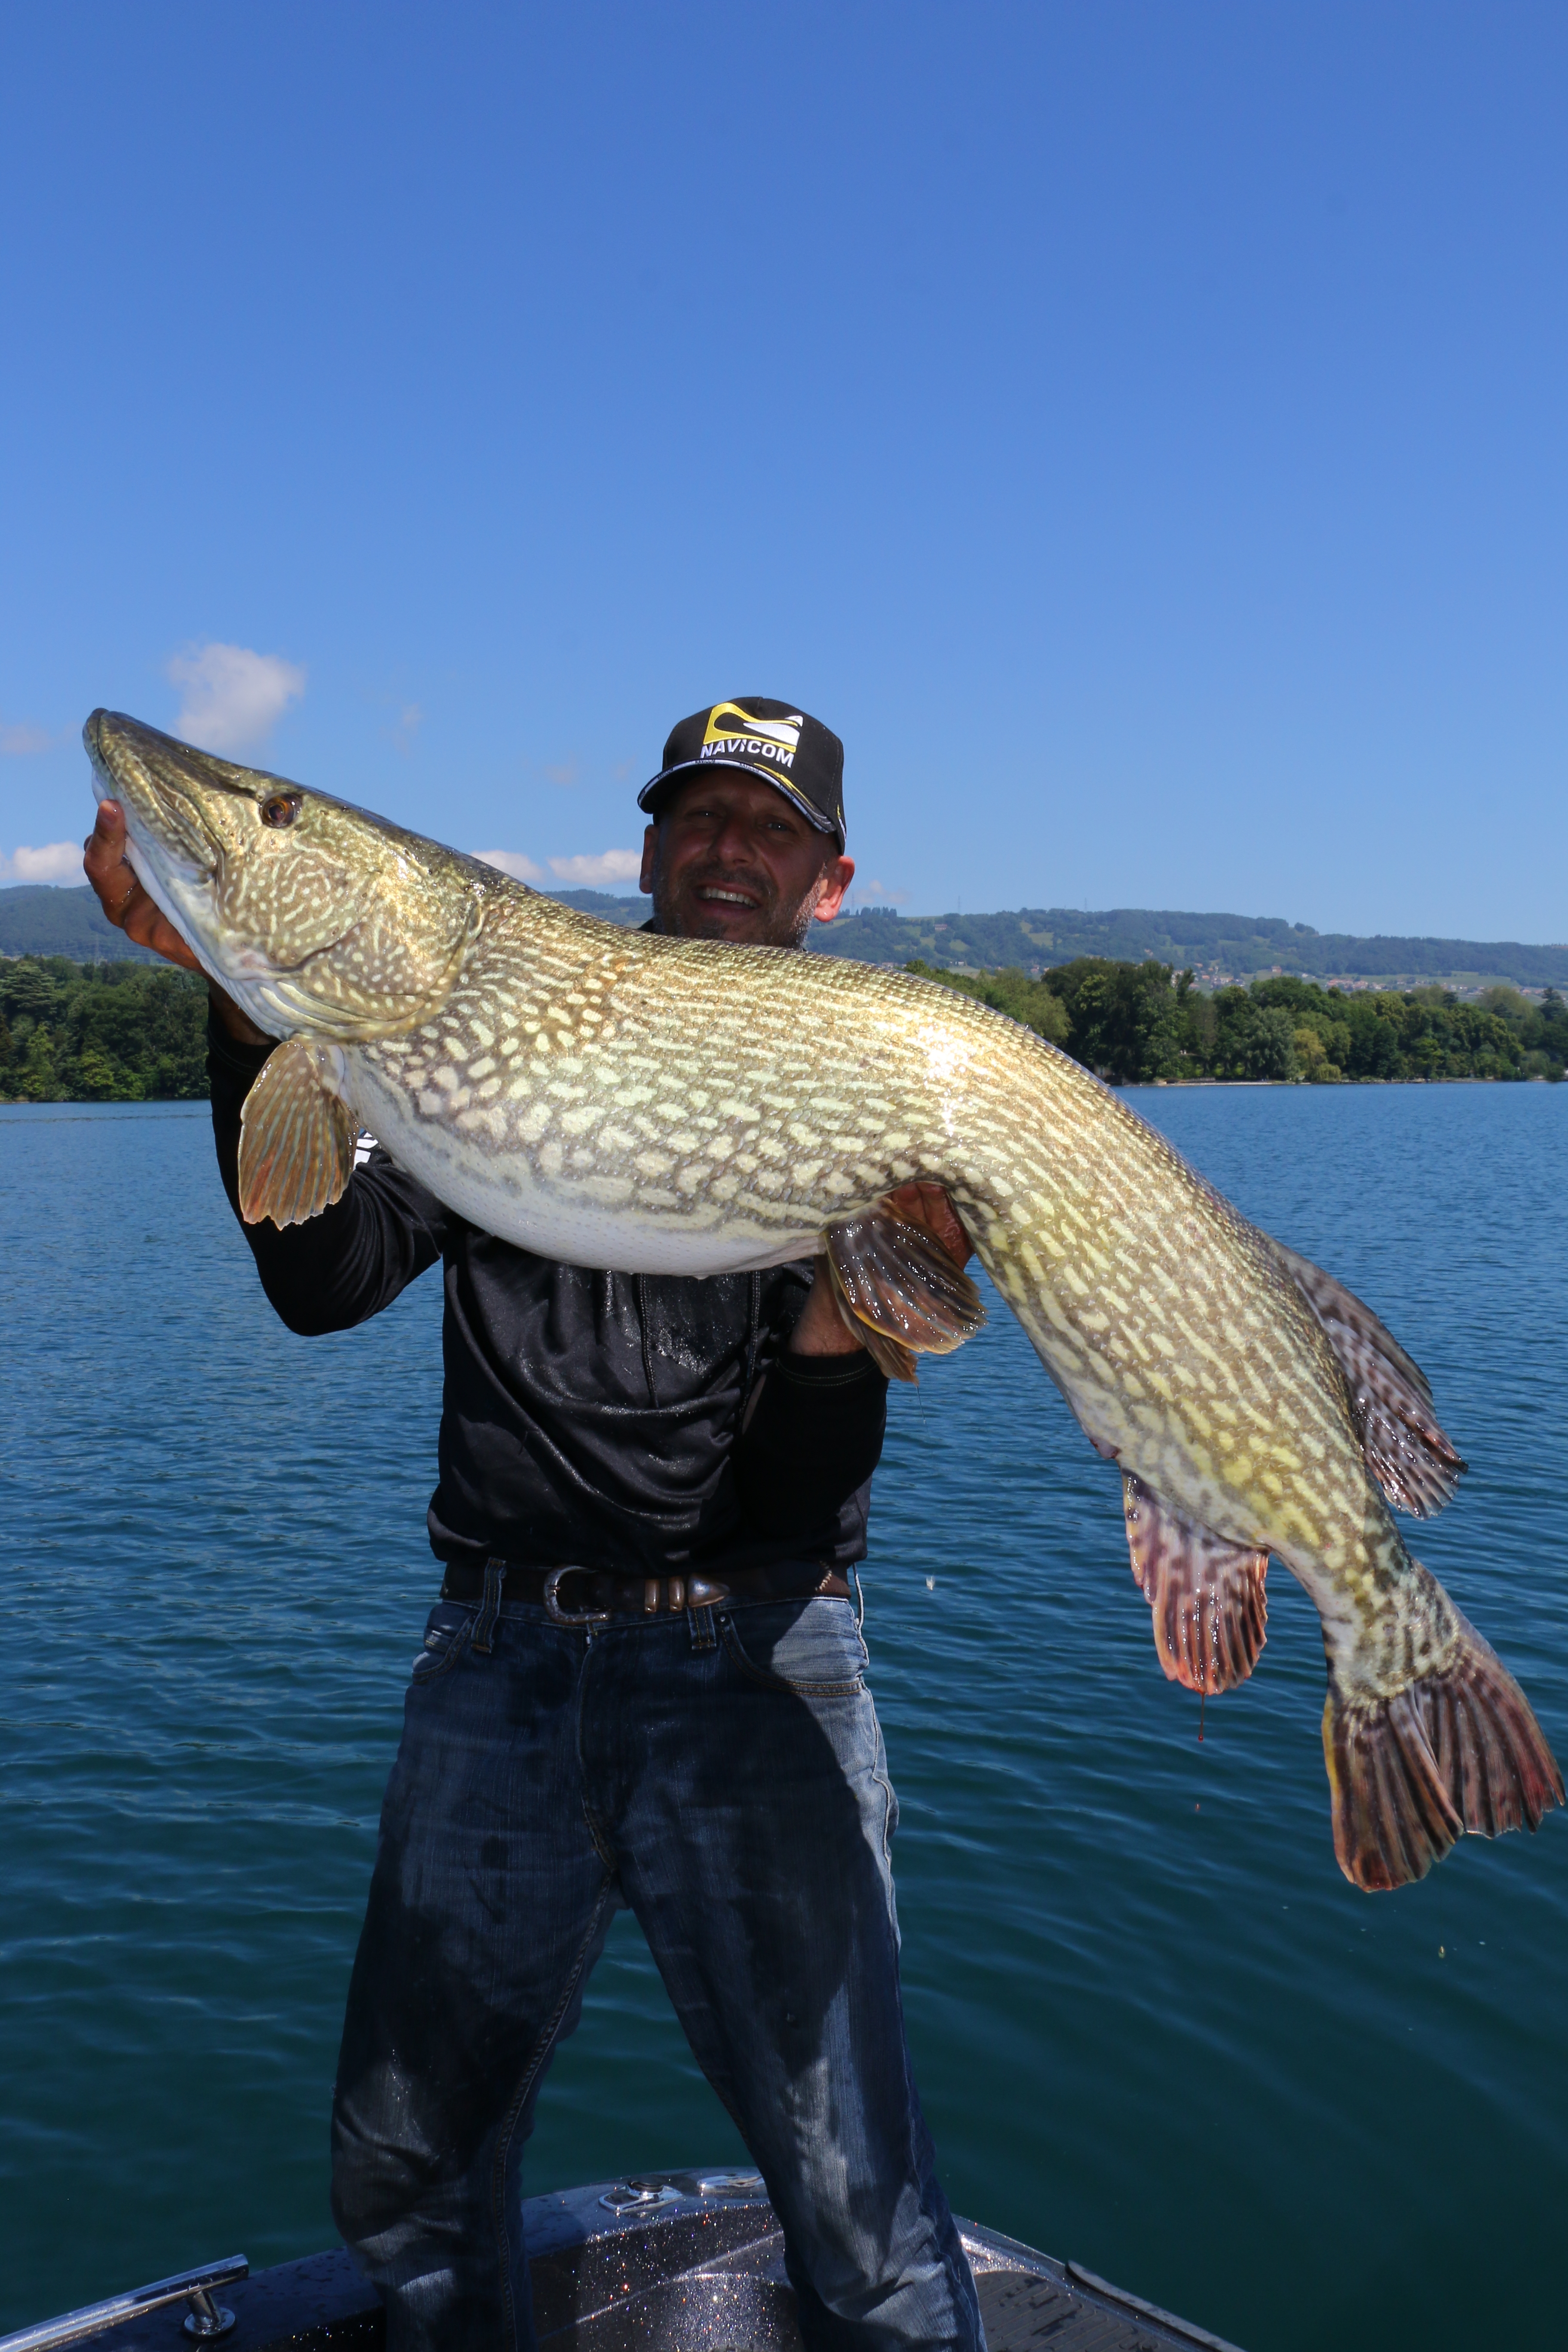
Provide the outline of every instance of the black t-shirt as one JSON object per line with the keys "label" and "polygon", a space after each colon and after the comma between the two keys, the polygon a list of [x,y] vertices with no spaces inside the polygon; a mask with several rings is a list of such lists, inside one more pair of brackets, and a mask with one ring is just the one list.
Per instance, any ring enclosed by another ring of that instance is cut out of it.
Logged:
{"label": "black t-shirt", "polygon": [[[243,1225],[268,1297],[289,1328],[307,1335],[349,1328],[374,1315],[437,1261],[445,1271],[444,1392],[438,1449],[439,1482],[427,1514],[432,1548],[442,1560],[500,1558],[526,1566],[568,1563],[646,1575],[809,1558],[840,1569],[864,1557],[870,1481],[885,1433],[886,1381],[868,1357],[792,1358],[784,1351],[812,1281],[810,1262],[710,1279],[632,1276],[561,1265],[500,1242],[446,1208],[375,1146],[334,1206],[302,1226]],[[208,1028],[212,1108],[220,1172],[237,1216],[240,1108],[269,1050],[233,1041],[214,1017]]]}

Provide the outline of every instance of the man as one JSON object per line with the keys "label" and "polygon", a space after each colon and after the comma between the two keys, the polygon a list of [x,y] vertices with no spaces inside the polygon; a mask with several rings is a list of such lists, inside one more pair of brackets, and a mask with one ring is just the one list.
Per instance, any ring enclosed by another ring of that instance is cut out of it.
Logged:
{"label": "man", "polygon": [[[518,2192],[521,2153],[550,2056],[578,2021],[584,1988],[618,1906],[635,1910],[693,2050],[752,2152],[781,2220],[806,2344],[843,2352],[981,2344],[973,2287],[934,2168],[903,2036],[889,1846],[897,1818],[850,1590],[884,1429],[886,1384],[808,1264],[700,1281],[566,1267],[498,1242],[447,1210],[375,1148],[334,1207],[300,1228],[244,1227],[268,1299],[297,1332],[341,1330],[376,1312],[437,1260],[444,1265],[446,1385],[429,1535],[445,1576],[411,1682],[349,2000],[333,2107],[334,2210],[344,2236],[387,2300],[389,2352],[510,2352],[533,2341]],[[847,886],[839,740],[787,703],[746,697],[681,721],[639,803],[648,814],[642,875],[658,931],[790,949],[837,911]],[[272,1045],[216,989],[208,1049],[217,1160],[235,1204],[240,1108]],[[84,863],[107,912],[133,938],[189,966],[195,961],[124,865],[121,813],[106,801]],[[962,1259],[969,1247],[941,1189],[911,1185],[893,1198]]]}

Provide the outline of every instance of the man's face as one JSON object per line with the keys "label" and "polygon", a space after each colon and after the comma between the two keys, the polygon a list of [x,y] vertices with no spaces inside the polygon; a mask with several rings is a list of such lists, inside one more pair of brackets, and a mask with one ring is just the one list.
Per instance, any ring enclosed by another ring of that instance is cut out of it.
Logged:
{"label": "man's face", "polygon": [[645,835],[640,887],[652,893],[658,929],[668,935],[779,946],[800,946],[812,919],[826,920],[836,915],[855,872],[853,861],[838,854],[834,837],[817,831],[774,787],[740,770],[716,766],[686,778]]}

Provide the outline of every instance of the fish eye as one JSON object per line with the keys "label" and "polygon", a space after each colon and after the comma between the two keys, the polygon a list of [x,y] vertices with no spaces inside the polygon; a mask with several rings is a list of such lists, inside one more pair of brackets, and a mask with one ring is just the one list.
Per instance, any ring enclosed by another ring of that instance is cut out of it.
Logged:
{"label": "fish eye", "polygon": [[276,828],[290,825],[296,819],[303,796],[295,793],[281,793],[270,796],[261,803],[260,812],[261,822],[267,826]]}

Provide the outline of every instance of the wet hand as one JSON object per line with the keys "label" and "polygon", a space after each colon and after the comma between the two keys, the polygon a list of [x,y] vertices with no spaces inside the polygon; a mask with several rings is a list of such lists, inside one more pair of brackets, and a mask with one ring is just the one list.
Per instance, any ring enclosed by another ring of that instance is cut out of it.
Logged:
{"label": "wet hand", "polygon": [[973,1245],[944,1187],[932,1181],[915,1181],[885,1194],[882,1205],[905,1223],[920,1227],[940,1244],[961,1268],[973,1255]]}
{"label": "wet hand", "polygon": [[[973,1246],[944,1188],[934,1182],[916,1182],[902,1186],[884,1196],[879,1205],[907,1223],[919,1226],[941,1244],[961,1267],[973,1254]],[[787,1345],[789,1353],[814,1356],[841,1355],[861,1351],[864,1344],[852,1334],[837,1304],[825,1260],[818,1260],[810,1293]]]}

